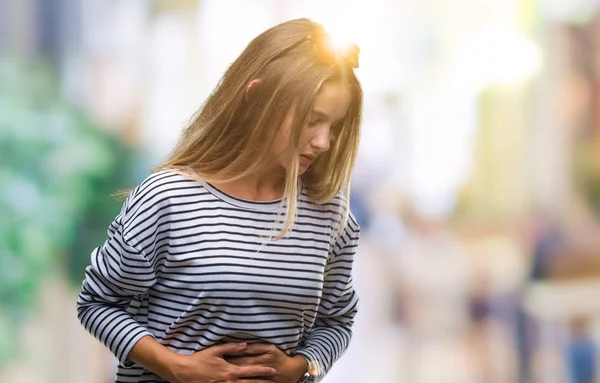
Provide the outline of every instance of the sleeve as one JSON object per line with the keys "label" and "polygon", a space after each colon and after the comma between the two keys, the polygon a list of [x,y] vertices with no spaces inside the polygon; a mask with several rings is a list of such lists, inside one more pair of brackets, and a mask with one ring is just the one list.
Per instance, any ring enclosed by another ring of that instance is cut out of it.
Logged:
{"label": "sleeve", "polygon": [[[133,230],[125,230],[125,221],[130,221],[139,226],[148,219],[141,220],[136,217],[128,217],[128,215],[139,215],[140,209],[134,214],[130,214],[129,209],[132,196],[125,203],[120,213],[111,224],[108,230],[108,238],[103,246],[94,249],[91,255],[91,265],[86,268],[83,284],[77,303],[78,318],[84,328],[108,348],[116,356],[123,366],[129,367],[133,364],[126,358],[133,347],[141,338],[152,335],[147,329],[135,320],[132,314],[135,310],[132,300],[145,294],[156,281],[156,274],[153,262],[153,254],[139,249],[143,247],[137,240],[138,236],[144,235],[148,230],[141,230],[137,227]],[[139,233],[130,237],[126,234],[133,231]],[[152,225],[148,229],[153,230]]]}
{"label": "sleeve", "polygon": [[360,234],[360,229],[351,213],[344,229],[333,247],[330,259],[325,269],[325,276],[323,294],[314,326],[308,333],[303,343],[295,353],[306,357],[310,367],[317,374],[307,381],[319,382],[329,371],[335,362],[341,357],[348,347],[352,336],[352,328],[358,308],[358,297],[353,287],[352,268]]}

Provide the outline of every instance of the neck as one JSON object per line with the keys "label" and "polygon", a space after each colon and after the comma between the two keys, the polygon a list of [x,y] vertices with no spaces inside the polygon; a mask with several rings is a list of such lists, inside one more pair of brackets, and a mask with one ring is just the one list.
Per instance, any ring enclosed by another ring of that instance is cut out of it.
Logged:
{"label": "neck", "polygon": [[284,186],[284,175],[279,169],[270,169],[267,171],[255,172],[230,182],[213,182],[213,185],[224,192],[235,197],[247,200],[258,201],[271,201],[283,198]]}

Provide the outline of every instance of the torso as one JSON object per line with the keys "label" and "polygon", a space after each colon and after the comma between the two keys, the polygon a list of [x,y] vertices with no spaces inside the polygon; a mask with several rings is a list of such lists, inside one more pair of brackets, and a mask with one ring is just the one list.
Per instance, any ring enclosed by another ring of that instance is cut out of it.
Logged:
{"label": "torso", "polygon": [[[267,241],[268,236],[277,236],[282,225],[273,223],[279,216],[280,201],[260,202],[243,200],[227,194],[207,183],[190,179],[172,172],[164,171],[152,175],[141,185],[133,199],[130,215],[125,214],[123,223],[127,240],[151,256],[155,265],[157,281],[147,294],[132,301],[128,311],[164,345],[176,352],[189,354],[221,342],[232,341],[256,341],[273,343],[290,355],[300,344],[304,333],[313,326],[322,295],[324,271],[331,248],[331,241],[339,215],[339,201],[321,205],[314,204],[301,190],[298,199],[298,213],[295,225],[289,236],[277,241]],[[139,367],[119,369],[116,382],[152,381],[159,378]]]}

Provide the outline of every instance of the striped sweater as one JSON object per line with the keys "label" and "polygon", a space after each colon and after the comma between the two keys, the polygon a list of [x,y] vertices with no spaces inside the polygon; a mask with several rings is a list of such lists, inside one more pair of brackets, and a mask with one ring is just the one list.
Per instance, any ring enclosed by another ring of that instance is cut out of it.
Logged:
{"label": "striped sweater", "polygon": [[289,355],[301,354],[309,361],[320,361],[324,370],[314,381],[320,381],[347,348],[352,334],[351,329],[357,309],[358,298],[352,286],[351,270],[359,236],[359,228],[352,214],[337,239],[333,242],[341,217],[341,195],[326,204],[313,204],[303,188],[299,191],[297,218],[290,234],[279,240],[265,240],[281,229],[280,201],[266,202],[247,201],[225,194],[208,183],[191,179],[171,171],[161,171],[151,175],[134,190],[109,228],[107,242],[93,251],[77,304],[78,317],[84,328],[112,351],[119,361],[115,382],[163,382],[156,375],[126,359],[136,341],[150,335],[172,351],[188,355],[221,342],[236,341],[272,343]]}

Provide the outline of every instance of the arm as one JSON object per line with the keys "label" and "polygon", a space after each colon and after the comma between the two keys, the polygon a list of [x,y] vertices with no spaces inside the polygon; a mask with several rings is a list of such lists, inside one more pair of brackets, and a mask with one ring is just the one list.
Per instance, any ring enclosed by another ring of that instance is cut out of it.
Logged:
{"label": "arm", "polygon": [[117,217],[111,226],[109,238],[103,247],[96,249],[92,255],[92,265],[86,269],[86,278],[77,304],[78,316],[84,327],[93,335],[110,349],[124,366],[131,366],[135,363],[144,367],[162,378],[174,383],[221,381],[236,381],[242,378],[247,382],[261,382],[265,380],[251,380],[252,377],[271,377],[277,372],[268,366],[250,366],[240,367],[231,365],[225,361],[224,355],[243,352],[247,344],[229,343],[211,347],[190,356],[179,354],[170,350],[158,342],[146,328],[136,321],[130,313],[132,305],[130,303],[135,296],[142,295],[156,282],[155,272],[151,262],[143,254],[127,244],[122,235],[121,217]]}
{"label": "arm", "polygon": [[125,203],[121,213],[109,227],[109,237],[103,246],[94,250],[91,257],[91,265],[86,268],[86,276],[77,304],[78,318],[84,327],[114,353],[124,367],[130,367],[135,363],[174,383],[184,383],[222,381],[237,381],[244,377],[246,382],[264,381],[250,378],[273,376],[276,372],[273,368],[265,366],[234,366],[225,362],[224,355],[240,353],[246,348],[247,344],[229,343],[210,347],[191,355],[181,355],[168,349],[153,337],[146,327],[136,321],[135,316],[140,300],[157,281],[155,268],[156,258],[154,249],[157,245],[156,235],[159,221],[165,217],[161,202],[169,199],[161,195],[159,178],[158,187],[149,188],[136,196],[137,189]]}
{"label": "arm", "polygon": [[345,228],[334,245],[330,258],[325,270],[325,278],[322,298],[314,326],[308,334],[303,345],[297,350],[296,354],[304,356],[308,362],[319,362],[321,367],[313,382],[319,382],[329,371],[335,362],[341,357],[348,347],[352,334],[351,330],[358,307],[358,296],[354,290],[351,276],[353,261],[358,243],[360,230],[353,216],[351,214]]}
{"label": "arm", "polygon": [[91,265],[86,268],[85,278],[77,304],[78,317],[83,326],[115,355],[123,365],[131,364],[127,359],[128,354],[138,341],[147,336],[152,337],[151,333],[143,326],[135,320],[132,314],[135,310],[132,301],[135,297],[144,295],[156,281],[155,271],[152,257],[145,254],[136,247],[132,246],[125,234],[124,221],[127,214],[128,199],[124,205],[120,215],[113,221],[108,230],[108,238],[102,247],[96,248],[91,254]]}
{"label": "arm", "polygon": [[183,356],[171,351],[162,345],[150,335],[139,340],[133,347],[128,355],[128,359],[137,364],[143,366],[150,371],[163,378],[169,379],[169,381],[175,381],[176,372],[186,362]]}

